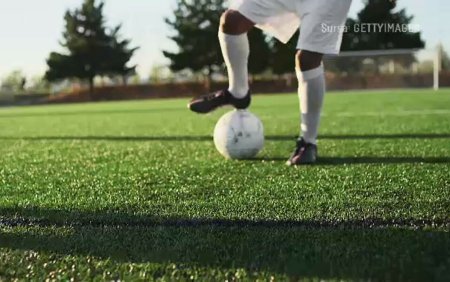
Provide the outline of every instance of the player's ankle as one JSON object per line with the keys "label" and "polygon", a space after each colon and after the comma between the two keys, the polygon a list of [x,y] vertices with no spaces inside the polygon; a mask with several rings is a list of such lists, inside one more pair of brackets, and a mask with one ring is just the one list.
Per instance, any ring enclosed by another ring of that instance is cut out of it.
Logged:
{"label": "player's ankle", "polygon": [[249,93],[249,88],[229,88],[228,91],[234,98],[241,99],[246,97]]}
{"label": "player's ankle", "polygon": [[306,135],[304,135],[299,139],[303,139],[303,141],[307,144],[317,145],[317,138],[313,138]]}

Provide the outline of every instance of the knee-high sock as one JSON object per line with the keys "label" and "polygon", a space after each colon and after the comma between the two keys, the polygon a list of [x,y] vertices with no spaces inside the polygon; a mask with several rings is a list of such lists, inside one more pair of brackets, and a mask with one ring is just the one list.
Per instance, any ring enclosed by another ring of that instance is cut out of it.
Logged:
{"label": "knee-high sock", "polygon": [[325,78],[323,65],[319,66],[321,67],[303,72],[298,69],[296,71],[299,83],[299,93],[301,113],[302,120],[301,125],[301,134],[307,143],[317,144],[318,133],[320,122],[321,112],[323,104],[325,92]]}
{"label": "knee-high sock", "polygon": [[219,39],[224,60],[227,67],[229,82],[229,91],[237,98],[241,98],[246,96],[249,90],[248,73],[248,60],[250,52],[249,42],[247,34],[237,35],[228,35],[219,30]]}

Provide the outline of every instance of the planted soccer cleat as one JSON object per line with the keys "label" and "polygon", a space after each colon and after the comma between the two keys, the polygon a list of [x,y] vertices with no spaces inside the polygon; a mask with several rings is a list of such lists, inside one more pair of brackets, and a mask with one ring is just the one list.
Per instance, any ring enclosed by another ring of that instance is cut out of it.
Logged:
{"label": "planted soccer cleat", "polygon": [[188,104],[188,108],[192,111],[201,114],[206,114],[212,112],[217,109],[224,106],[232,106],[237,109],[242,110],[246,109],[250,106],[251,102],[251,97],[250,92],[243,98],[236,98],[227,90],[223,90],[212,94],[210,94],[194,99]]}
{"label": "planted soccer cleat", "polygon": [[317,146],[313,144],[308,143],[307,144],[303,138],[300,138],[297,142],[297,147],[287,163],[287,165],[291,166],[304,165],[313,164],[317,162],[318,152]]}

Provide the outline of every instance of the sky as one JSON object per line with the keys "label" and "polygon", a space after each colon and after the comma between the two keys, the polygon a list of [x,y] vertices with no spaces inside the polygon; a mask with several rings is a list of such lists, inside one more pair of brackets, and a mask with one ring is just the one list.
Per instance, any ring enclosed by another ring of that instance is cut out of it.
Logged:
{"label": "sky", "polygon": [[[80,6],[83,0],[0,0],[0,64],[0,78],[14,70],[22,70],[30,77],[42,75],[46,69],[45,59],[51,51],[61,51],[59,44],[64,25],[63,17],[66,10]],[[116,25],[121,23],[123,27],[122,32],[123,36],[132,40],[132,45],[140,47],[133,59],[132,63],[138,65],[138,71],[141,76],[147,77],[153,65],[161,65],[167,63],[162,54],[162,50],[175,50],[175,45],[167,38],[171,33],[163,19],[170,16],[175,6],[175,0],[106,0],[105,13],[109,25]],[[428,49],[442,42],[445,48],[450,51],[450,25],[443,20],[450,15],[450,0],[399,0],[399,8],[406,8],[407,12],[415,17],[414,24],[420,25]],[[351,11],[352,17],[363,7],[363,0],[353,0]]]}

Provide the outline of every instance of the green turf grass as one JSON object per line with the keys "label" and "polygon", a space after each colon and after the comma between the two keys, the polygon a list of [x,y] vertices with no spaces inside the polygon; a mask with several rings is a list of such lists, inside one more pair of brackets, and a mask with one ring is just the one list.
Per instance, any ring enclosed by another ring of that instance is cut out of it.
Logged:
{"label": "green turf grass", "polygon": [[127,102],[14,108],[0,110],[0,279],[69,280],[101,279],[222,280],[289,279],[449,281],[450,275],[450,90],[435,92],[418,90],[330,94],[327,98],[319,147],[321,160],[316,166],[291,168],[284,165],[295,144],[295,137],[298,133],[298,103],[295,95],[256,96],[252,109],[265,123],[267,139],[266,148],[255,161],[226,161],[215,151],[211,136],[215,123],[225,110],[206,116],[193,115],[186,110],[184,100]]}

